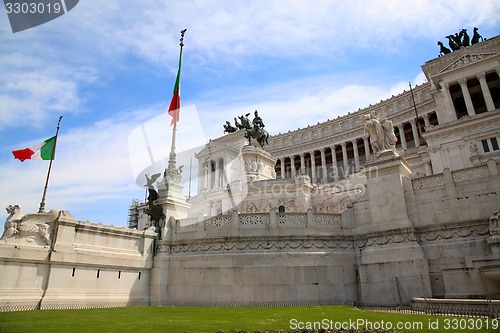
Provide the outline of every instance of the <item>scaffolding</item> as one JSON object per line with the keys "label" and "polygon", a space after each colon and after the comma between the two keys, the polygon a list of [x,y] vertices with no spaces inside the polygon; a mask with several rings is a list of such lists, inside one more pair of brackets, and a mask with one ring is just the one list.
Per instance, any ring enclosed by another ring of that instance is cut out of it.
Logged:
{"label": "scaffolding", "polygon": [[139,200],[135,199],[134,199],[129,209],[128,226],[129,229],[137,229],[138,227],[138,223],[139,211],[138,207],[140,203],[139,204]]}

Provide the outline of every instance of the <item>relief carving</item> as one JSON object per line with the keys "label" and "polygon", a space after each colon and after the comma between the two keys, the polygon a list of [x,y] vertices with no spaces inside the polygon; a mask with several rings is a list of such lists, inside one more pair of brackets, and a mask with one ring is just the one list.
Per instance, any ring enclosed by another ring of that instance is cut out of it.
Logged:
{"label": "relief carving", "polygon": [[4,225],[4,232],[0,240],[1,240],[7,243],[26,244],[42,246],[50,246],[51,242],[52,231],[49,224],[57,219],[58,215],[58,210],[52,210],[47,213],[24,214],[20,205],[15,204],[13,205],[9,205],[6,209],[9,214]]}
{"label": "relief carving", "polygon": [[500,236],[500,209],[498,209],[498,210],[494,212],[494,214],[490,217],[489,222],[489,234],[492,236]]}

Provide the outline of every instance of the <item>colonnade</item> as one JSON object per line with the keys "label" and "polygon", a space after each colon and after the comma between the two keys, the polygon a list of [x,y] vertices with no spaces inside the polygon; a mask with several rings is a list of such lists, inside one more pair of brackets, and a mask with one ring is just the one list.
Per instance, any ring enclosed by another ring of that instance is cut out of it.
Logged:
{"label": "colonnade", "polygon": [[494,110],[500,107],[499,93],[500,95],[499,69],[488,73],[484,72],[455,81],[445,83],[445,87],[442,91],[445,100],[451,109],[455,111],[456,118],[460,118],[464,116],[472,116],[476,114]]}
{"label": "colonnade", "polygon": [[[346,141],[332,144],[328,146],[312,149],[302,152],[280,157],[278,158],[275,169],[278,178],[284,179],[289,178],[294,178],[302,173],[310,176],[312,183],[326,183],[338,180],[344,178],[348,175],[360,171],[361,166],[367,161],[371,154],[369,140],[368,136],[363,136]],[[437,124],[437,117],[434,111],[428,114],[424,114],[419,117],[417,121],[414,119],[395,125],[395,133],[398,138],[397,146],[404,150],[421,146],[420,133],[428,126]]]}
{"label": "colonnade", "polygon": [[207,189],[217,187],[222,187],[226,185],[227,181],[225,174],[225,158],[217,158],[213,159],[208,159],[200,163],[198,169],[198,191],[201,191],[203,189]]}

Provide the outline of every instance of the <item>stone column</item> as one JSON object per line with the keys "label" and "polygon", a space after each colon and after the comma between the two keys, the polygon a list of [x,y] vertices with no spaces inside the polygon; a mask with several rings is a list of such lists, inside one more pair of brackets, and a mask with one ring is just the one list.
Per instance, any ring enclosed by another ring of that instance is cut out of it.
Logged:
{"label": "stone column", "polygon": [[286,158],[283,157],[279,158],[280,162],[281,178],[281,179],[285,179],[286,177],[285,160],[285,159]]}
{"label": "stone column", "polygon": [[423,114],[422,117],[424,120],[424,124],[426,129],[430,126],[430,122],[429,119],[428,114]]}
{"label": "stone column", "polygon": [[296,177],[295,162],[295,155],[291,155],[290,157],[291,163],[291,177],[292,179]]}
{"label": "stone column", "polygon": [[359,170],[359,153],[357,145],[357,140],[355,139],[354,138],[351,142],[353,146],[354,157],[354,161],[355,167],[354,165],[355,171],[356,172],[360,171]]}
{"label": "stone column", "polygon": [[204,172],[205,172],[204,167],[204,163],[199,160],[198,163],[198,193],[200,193],[205,183]]}
{"label": "stone column", "polygon": [[311,160],[311,174],[312,182],[313,184],[317,183],[316,173],[316,169],[315,160],[314,151],[310,152],[309,152]]}
{"label": "stone column", "polygon": [[220,183],[223,188],[226,184],[225,185],[226,177],[226,173],[225,175],[226,170],[225,169],[225,165],[224,158],[222,158],[218,161],[220,161]]}
{"label": "stone column", "polygon": [[336,157],[335,146],[336,145],[330,147],[330,148],[332,152],[332,169],[334,181],[336,181],[339,179],[338,172],[337,158]]}
{"label": "stone column", "polygon": [[369,143],[368,136],[364,136],[363,138],[365,151],[366,159],[367,161],[368,159],[369,158],[371,154],[370,153],[370,147]]}
{"label": "stone column", "polygon": [[216,159],[215,162],[215,177],[213,186],[214,188],[219,187],[219,176],[220,178],[219,171],[219,159]]}
{"label": "stone column", "polygon": [[475,115],[474,107],[473,106],[469,91],[467,85],[467,79],[464,78],[459,81],[459,85],[460,85],[465,102],[467,110],[468,115],[470,116]]}
{"label": "stone column", "polygon": [[[455,120],[457,119],[457,116],[455,108],[451,98],[450,89],[450,85],[449,83],[445,83],[443,88],[441,90],[442,96],[443,94],[444,104],[444,109],[442,110],[437,110],[439,115],[443,114],[441,113],[446,113],[444,117],[440,117],[439,120],[439,124]],[[453,112],[445,112],[449,110]]]}
{"label": "stone column", "polygon": [[419,134],[416,123],[414,119],[412,119],[408,122],[410,122],[412,129],[412,131],[415,143],[415,147],[419,147],[420,145],[420,141]]}
{"label": "stone column", "polygon": [[495,109],[495,108],[493,100],[485,77],[486,73],[483,72],[477,76],[480,83],[481,88],[488,111],[496,110]]}
{"label": "stone column", "polygon": [[208,181],[208,187],[206,188],[213,188],[214,184],[213,179],[214,174],[214,170],[212,169],[214,161],[213,160],[209,160],[208,163],[208,178],[207,183]]}
{"label": "stone column", "polygon": [[205,161],[203,164],[203,188],[209,188],[209,160],[205,160]]}
{"label": "stone column", "polygon": [[402,147],[405,150],[407,150],[407,144],[404,131],[404,127],[403,124],[397,124],[399,125],[395,125],[398,127],[400,139]]}
{"label": "stone column", "polygon": [[302,175],[306,173],[305,166],[305,158],[304,153],[300,153],[301,168],[300,166],[301,171],[300,172]]}
{"label": "stone column", "polygon": [[321,156],[322,180],[321,182],[324,184],[327,182],[327,168],[326,163],[325,148],[321,148],[320,150]]}
{"label": "stone column", "polygon": [[349,167],[347,153],[346,146],[346,142],[342,142],[341,145],[342,149],[343,161],[343,166],[344,168],[343,173],[344,179],[348,172],[349,171],[348,169]]}

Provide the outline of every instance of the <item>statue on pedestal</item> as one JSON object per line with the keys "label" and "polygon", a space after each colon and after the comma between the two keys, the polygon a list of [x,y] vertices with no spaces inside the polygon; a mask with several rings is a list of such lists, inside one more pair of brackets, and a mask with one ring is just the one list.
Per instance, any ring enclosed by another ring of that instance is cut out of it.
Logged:
{"label": "statue on pedestal", "polygon": [[251,123],[248,117],[250,113],[239,117],[241,122],[241,126],[246,130],[246,139],[247,137],[251,146],[251,138],[254,138],[259,144],[262,149],[266,143],[268,144],[269,133],[264,129],[265,126],[262,119],[259,115],[257,110],[255,110],[254,114],[254,118]]}
{"label": "statue on pedestal", "polygon": [[154,201],[159,198],[158,193],[154,188],[153,184],[156,179],[158,179],[161,174],[154,174],[151,178],[146,174],[145,176],[147,181],[145,186],[149,187],[148,188],[148,195],[147,200],[148,208],[144,208],[144,213],[150,217],[150,220],[155,227],[160,227],[160,221],[167,219],[161,206],[154,204]]}

